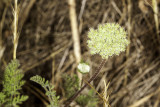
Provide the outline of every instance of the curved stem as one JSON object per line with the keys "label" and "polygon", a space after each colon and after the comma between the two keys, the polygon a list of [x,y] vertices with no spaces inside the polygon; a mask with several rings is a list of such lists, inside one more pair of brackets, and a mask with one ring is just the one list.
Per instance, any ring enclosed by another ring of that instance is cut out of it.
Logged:
{"label": "curved stem", "polygon": [[[98,68],[94,74],[88,81],[88,83],[89,83],[95,79],[97,77],[100,72],[100,71],[106,62],[106,59],[103,59],[101,63]],[[86,83],[84,86],[71,97],[69,98],[65,106],[66,107],[68,107],[73,100],[81,93],[88,84]]]}

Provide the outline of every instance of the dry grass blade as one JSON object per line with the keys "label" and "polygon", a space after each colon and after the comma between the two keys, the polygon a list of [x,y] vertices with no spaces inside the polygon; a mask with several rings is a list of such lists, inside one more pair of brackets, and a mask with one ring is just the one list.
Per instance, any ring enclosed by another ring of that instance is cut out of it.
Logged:
{"label": "dry grass blade", "polygon": [[[131,38],[130,40],[131,36],[132,24],[131,23],[132,9],[132,5],[131,0],[127,0],[128,2],[128,8],[127,6],[128,14],[128,27],[127,25],[128,33],[128,39],[130,42]],[[124,83],[124,87],[127,83],[128,77],[128,73],[129,71],[127,67],[125,70],[125,72],[124,79],[125,77]],[[127,60],[129,58],[130,50],[130,43],[128,47],[127,46],[126,54]]]}
{"label": "dry grass blade", "polygon": [[[76,60],[77,65],[81,60],[81,54],[80,43],[80,39],[78,31],[78,26],[76,18],[77,19],[76,11],[76,7],[75,0],[70,0],[68,1],[69,3],[70,8],[69,6],[70,19],[71,23],[72,35],[73,41],[74,53]],[[82,74],[78,72],[79,73],[77,73],[80,80],[81,81],[82,81]],[[81,84],[81,82],[79,83]]]}
{"label": "dry grass blade", "polygon": [[156,90],[156,92],[150,94],[137,101],[133,104],[127,107],[138,107],[149,100],[152,96],[160,92],[160,88]]}
{"label": "dry grass blade", "polygon": [[[105,99],[104,103],[104,107],[110,107],[109,102],[109,96],[107,90],[108,92],[108,88],[110,83],[109,82],[106,86],[106,83],[104,79],[104,84],[105,88],[104,89],[103,98]],[[107,100],[107,104],[106,102]]]}
{"label": "dry grass blade", "polygon": [[71,23],[72,35],[74,48],[74,52],[77,63],[79,63],[81,60],[81,54],[80,45],[80,41],[78,31],[78,26],[76,18],[77,19],[76,11],[76,7],[75,0],[69,0],[70,12],[69,10],[70,14],[70,19]]}
{"label": "dry grass blade", "polygon": [[95,89],[92,85],[85,80],[83,81],[90,86],[98,95],[106,104],[108,104],[107,100]]}
{"label": "dry grass blade", "polygon": [[13,59],[16,59],[16,54],[18,43],[19,36],[18,29],[18,19],[19,11],[18,0],[14,0],[14,7],[13,14],[14,18],[13,25],[13,46],[14,44],[13,53]]}
{"label": "dry grass blade", "polygon": [[156,29],[157,38],[159,43],[160,43],[159,40],[160,40],[159,33],[160,33],[159,30],[159,25],[158,12],[158,5],[157,0],[152,0],[152,4],[154,13],[154,17]]}
{"label": "dry grass blade", "polygon": [[[75,0],[75,5],[68,5],[68,0],[0,0],[0,18],[1,22],[0,35],[0,48],[0,71],[4,71],[5,67],[12,57],[13,53],[12,49],[13,45],[12,40],[15,41],[15,48],[17,43],[19,44],[17,49],[18,53],[16,55],[22,66],[20,67],[25,71],[30,71],[25,73],[24,79],[27,80],[34,75],[40,75],[53,82],[58,95],[61,96],[62,105],[66,101],[66,97],[62,90],[64,89],[62,75],[66,73],[71,76],[75,74],[77,67],[76,63],[78,58],[75,57],[75,49],[81,49],[81,53],[77,51],[85,62],[90,64],[91,70],[89,75],[83,75],[86,81],[94,72],[102,60],[98,55],[91,55],[87,46],[87,33],[90,28],[96,28],[98,24],[105,23],[110,23],[114,22],[119,24],[124,27],[130,37],[131,44],[130,45],[128,55],[124,52],[118,56],[110,57],[106,63],[102,71],[96,79],[93,85],[99,93],[103,93],[105,87],[103,80],[110,81],[110,85],[106,92],[109,96],[109,102],[112,107],[127,107],[137,103],[141,107],[159,107],[160,98],[160,94],[151,95],[159,88],[160,80],[160,55],[159,44],[157,43],[160,39],[158,35],[159,31],[160,15],[159,17],[160,0],[87,0]],[[28,90],[23,92],[30,96],[28,101],[22,105],[23,107],[40,106],[45,107],[46,105],[36,97],[31,95],[34,94]],[[17,7],[17,11],[12,11],[18,13],[18,6],[20,11],[17,17],[19,21],[16,20],[11,21],[17,14],[11,12],[14,8],[15,1],[18,1]],[[73,31],[74,32],[80,33],[78,42],[81,42],[76,47],[74,37]],[[71,9],[74,9],[75,14],[74,15],[74,19],[71,19]],[[11,32],[11,27],[17,26],[17,30],[13,29]],[[98,106],[102,106],[104,102],[100,101]],[[13,40],[13,32],[16,36]],[[17,38],[20,31],[19,41]],[[76,23],[75,27],[71,26],[71,25]],[[18,31],[17,34],[13,31]],[[4,46],[6,50],[3,50]],[[129,70],[126,73],[125,70]],[[17,21],[16,24],[13,23]],[[18,26],[16,25],[18,21]]]}
{"label": "dry grass blade", "polygon": [[64,48],[62,48],[57,51],[50,54],[49,56],[42,60],[37,63],[36,63],[29,67],[25,69],[24,68],[24,72],[26,72],[34,68],[47,61],[51,59],[56,55],[60,53],[60,52],[64,50]]}
{"label": "dry grass blade", "polygon": [[1,49],[0,54],[0,61],[2,57],[5,50],[5,46],[4,48],[3,43],[2,36],[3,38],[2,33],[3,27],[5,19],[5,18],[7,11],[7,6],[6,6],[3,13],[2,18],[2,20],[0,22],[0,51]]}

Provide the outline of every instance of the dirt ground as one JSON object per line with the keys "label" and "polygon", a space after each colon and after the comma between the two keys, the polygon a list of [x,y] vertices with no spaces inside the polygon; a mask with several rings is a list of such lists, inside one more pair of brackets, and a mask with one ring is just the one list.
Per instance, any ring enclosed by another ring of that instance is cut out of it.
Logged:
{"label": "dirt ground", "polygon": [[[77,74],[77,61],[79,61],[80,57],[91,66],[91,70],[89,74],[86,74],[82,77],[86,80],[92,76],[102,59],[99,55],[91,55],[87,46],[87,35],[89,28],[96,28],[98,24],[110,22],[115,22],[124,27],[127,32],[130,43],[126,51],[117,56],[110,57],[107,61],[101,72],[95,80],[90,84],[101,94],[104,90],[104,79],[108,85],[110,82],[107,92],[109,96],[108,100],[111,107],[160,107],[160,31],[159,33],[160,17],[159,10],[154,10],[151,0],[75,0],[76,18],[77,28],[70,25],[73,24],[70,12],[73,5],[69,4],[67,0],[19,0],[20,11],[19,14],[19,22],[18,29],[20,34],[17,52],[17,58],[21,64],[21,69],[24,70],[26,83],[23,89],[22,93],[29,96],[29,99],[20,107],[44,107],[49,103],[47,98],[44,94],[44,90],[38,85],[30,81],[29,78],[35,75],[40,75],[50,81],[55,87],[55,89],[60,97],[60,104],[62,107],[66,99],[63,92],[63,74],[67,74],[73,77],[73,74]],[[0,0],[0,20],[1,24],[0,29],[0,70],[3,71],[6,65],[12,59],[13,47],[12,23],[13,19],[12,11],[12,5],[11,0]],[[73,30],[76,30],[79,38],[80,38],[80,45],[75,46]],[[99,98],[99,101],[97,107],[103,107],[103,101]],[[81,56],[77,57],[75,54],[75,49],[80,48],[77,54]],[[156,6],[160,8],[160,1],[157,0]],[[74,105],[79,105],[74,102],[73,101]],[[90,87],[85,88],[90,90]],[[0,77],[2,78],[2,72]]]}

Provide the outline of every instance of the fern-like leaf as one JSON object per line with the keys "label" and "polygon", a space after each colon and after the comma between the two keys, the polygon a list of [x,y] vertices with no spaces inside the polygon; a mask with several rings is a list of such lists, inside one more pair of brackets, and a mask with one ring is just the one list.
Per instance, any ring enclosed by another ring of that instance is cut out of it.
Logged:
{"label": "fern-like leaf", "polygon": [[13,98],[13,106],[18,107],[17,103],[18,104],[22,104],[22,102],[26,101],[28,98],[28,96],[21,95],[23,96],[18,96]]}
{"label": "fern-like leaf", "polygon": [[43,78],[40,76],[37,75],[32,77],[29,79],[39,84],[45,89],[46,93],[47,97],[48,96],[50,103],[50,107],[57,107],[58,106],[58,102],[59,96],[56,96],[56,91],[53,90],[54,88],[55,87],[50,84],[49,83],[49,82],[44,79],[46,78]]}
{"label": "fern-like leaf", "polygon": [[1,93],[0,94],[1,105],[4,104],[6,106],[12,106],[17,107],[18,105],[16,104],[20,104],[24,101],[27,100],[28,96],[20,96],[19,89],[20,91],[23,85],[24,85],[25,81],[22,80],[22,79],[24,75],[24,73],[23,75],[20,69],[18,69],[18,68],[20,64],[19,64],[18,60],[12,60],[11,63],[9,63],[5,70],[4,74],[4,78],[2,82],[3,86],[3,89]]}

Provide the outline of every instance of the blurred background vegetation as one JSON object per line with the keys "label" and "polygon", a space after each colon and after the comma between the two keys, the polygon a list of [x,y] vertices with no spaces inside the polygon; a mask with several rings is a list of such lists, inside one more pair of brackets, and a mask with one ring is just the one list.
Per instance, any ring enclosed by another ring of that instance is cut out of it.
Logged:
{"label": "blurred background vegetation", "polygon": [[[38,85],[30,81],[29,78],[35,75],[40,75],[50,81],[55,87],[57,93],[60,97],[61,106],[66,99],[64,82],[66,81],[63,75],[66,74],[72,77],[77,73],[77,64],[81,58],[90,65],[91,69],[90,73],[83,76],[83,79],[88,80],[95,71],[101,61],[101,57],[97,55],[91,56],[86,42],[88,38],[86,37],[90,27],[96,28],[99,23],[115,22],[118,23],[125,28],[128,34],[128,39],[130,39],[130,45],[126,51],[117,56],[110,57],[102,70],[101,74],[91,84],[99,93],[103,93],[105,85],[103,81],[110,82],[107,92],[109,96],[109,103],[111,107],[160,107],[160,34],[159,30],[160,18],[160,0],[76,0],[75,5],[69,4],[67,0],[19,0],[19,19],[18,30],[20,34],[17,52],[17,58],[20,62],[21,66],[20,68],[24,71],[26,83],[21,92],[30,97],[22,106],[25,107],[44,107],[48,104],[48,99],[44,94],[44,90]],[[13,11],[13,0],[0,0],[0,78],[2,81],[5,67],[12,59],[13,49],[13,37],[12,33]],[[77,31],[77,36],[78,34],[80,44],[75,46],[76,42],[73,31]],[[103,102],[100,98],[98,101],[98,107],[103,106]],[[76,14],[70,14],[72,10],[71,8],[76,9]],[[90,87],[83,91],[84,95],[89,91]],[[76,28],[70,25],[77,23]],[[76,16],[76,22],[72,21]],[[75,51],[77,47],[81,51]],[[74,106],[79,104],[74,102]]]}

